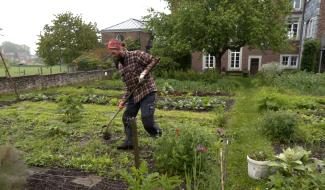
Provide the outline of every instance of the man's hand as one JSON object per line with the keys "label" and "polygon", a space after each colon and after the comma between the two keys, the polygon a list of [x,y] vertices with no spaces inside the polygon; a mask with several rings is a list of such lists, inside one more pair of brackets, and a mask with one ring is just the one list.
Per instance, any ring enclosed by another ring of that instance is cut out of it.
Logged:
{"label": "man's hand", "polygon": [[118,105],[119,110],[120,109],[123,109],[125,106],[125,101],[123,100],[121,100]]}
{"label": "man's hand", "polygon": [[145,79],[146,74],[147,74],[146,70],[145,70],[140,74],[139,79],[139,83],[142,83]]}

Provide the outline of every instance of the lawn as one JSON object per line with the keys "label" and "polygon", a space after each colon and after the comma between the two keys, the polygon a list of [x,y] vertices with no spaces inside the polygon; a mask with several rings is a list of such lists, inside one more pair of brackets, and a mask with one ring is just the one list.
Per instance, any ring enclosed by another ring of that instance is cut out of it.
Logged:
{"label": "lawn", "polygon": [[[68,72],[68,67],[65,65],[60,66],[56,65],[57,66],[13,66],[9,67],[9,71],[11,76],[15,77],[16,76],[35,75],[47,75],[51,74],[64,73]],[[0,77],[2,77],[6,76],[6,73],[4,67],[0,67]]]}

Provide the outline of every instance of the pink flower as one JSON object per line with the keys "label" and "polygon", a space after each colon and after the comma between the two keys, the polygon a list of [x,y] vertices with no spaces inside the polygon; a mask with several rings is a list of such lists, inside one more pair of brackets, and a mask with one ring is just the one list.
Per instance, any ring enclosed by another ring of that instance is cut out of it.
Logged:
{"label": "pink flower", "polygon": [[180,133],[180,129],[178,128],[176,128],[176,137],[179,137]]}
{"label": "pink flower", "polygon": [[198,146],[197,144],[196,150],[197,152],[206,153],[208,150],[208,148],[200,144]]}

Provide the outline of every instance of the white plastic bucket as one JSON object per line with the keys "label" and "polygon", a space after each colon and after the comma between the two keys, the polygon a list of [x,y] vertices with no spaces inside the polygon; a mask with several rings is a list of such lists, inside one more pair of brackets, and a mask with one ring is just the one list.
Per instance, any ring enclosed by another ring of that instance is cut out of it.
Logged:
{"label": "white plastic bucket", "polygon": [[267,165],[269,161],[257,161],[252,159],[247,156],[248,168],[248,174],[251,178],[256,179],[262,179],[267,177],[269,172],[268,173],[269,167],[268,165]]}

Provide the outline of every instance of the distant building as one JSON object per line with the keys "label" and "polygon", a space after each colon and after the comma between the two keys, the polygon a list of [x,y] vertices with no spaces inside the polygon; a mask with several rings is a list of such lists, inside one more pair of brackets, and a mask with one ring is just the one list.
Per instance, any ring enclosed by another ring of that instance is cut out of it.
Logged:
{"label": "distant building", "polygon": [[1,50],[4,57],[6,59],[12,62],[14,62],[18,64],[27,64],[31,63],[31,56],[29,52],[12,52],[3,48],[2,50]]}
{"label": "distant building", "polygon": [[141,46],[141,50],[146,51],[148,51],[152,46],[152,37],[151,33],[146,31],[146,27],[144,22],[139,20],[134,19],[130,19],[115,25],[106,28],[102,30],[101,31],[102,39],[102,43],[105,44],[111,39],[113,38],[117,39],[121,41],[126,40],[124,39],[129,38],[133,40],[137,40],[139,41]]}

